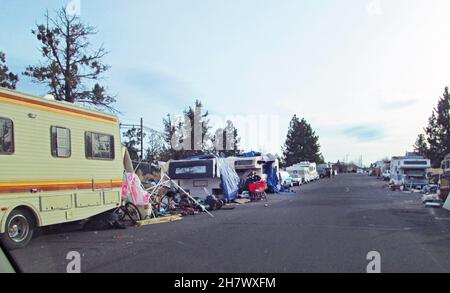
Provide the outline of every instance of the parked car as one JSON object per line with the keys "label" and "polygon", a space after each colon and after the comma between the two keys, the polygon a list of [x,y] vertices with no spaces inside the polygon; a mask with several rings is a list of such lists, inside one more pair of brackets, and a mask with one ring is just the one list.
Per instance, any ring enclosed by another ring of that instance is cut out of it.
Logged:
{"label": "parked car", "polygon": [[290,176],[288,172],[282,171],[281,170],[280,175],[281,183],[284,187],[289,188],[294,186],[294,182],[292,177]]}
{"label": "parked car", "polygon": [[291,176],[293,183],[294,186],[299,186],[303,184],[303,180],[301,176],[297,175],[293,175]]}

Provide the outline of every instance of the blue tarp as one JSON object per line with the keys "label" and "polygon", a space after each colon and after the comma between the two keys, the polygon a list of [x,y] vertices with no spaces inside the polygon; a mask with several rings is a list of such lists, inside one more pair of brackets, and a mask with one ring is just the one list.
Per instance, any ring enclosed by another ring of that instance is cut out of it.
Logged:
{"label": "blue tarp", "polygon": [[244,153],[243,152],[242,157],[246,157],[247,158],[260,156],[263,155],[259,152],[251,151],[250,152]]}
{"label": "blue tarp", "polygon": [[269,191],[271,191],[275,193],[279,193],[280,191],[279,186],[280,184],[276,168],[273,165],[273,163],[266,163],[264,166],[264,172],[267,176],[267,184]]}

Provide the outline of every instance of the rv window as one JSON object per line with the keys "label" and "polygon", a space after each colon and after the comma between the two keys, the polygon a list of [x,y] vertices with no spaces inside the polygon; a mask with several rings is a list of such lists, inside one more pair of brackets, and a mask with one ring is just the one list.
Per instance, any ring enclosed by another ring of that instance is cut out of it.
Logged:
{"label": "rv window", "polygon": [[235,166],[252,166],[253,164],[253,160],[239,160],[241,161],[236,161],[235,164]]}
{"label": "rv window", "polygon": [[13,124],[12,120],[3,118],[0,118],[0,154],[10,154],[14,153],[14,141],[13,128]]}
{"label": "rv window", "polygon": [[404,165],[426,165],[429,163],[426,161],[404,161]]}
{"label": "rv window", "polygon": [[110,135],[94,133],[92,132],[86,132],[85,142],[86,148],[86,156],[88,159],[111,160],[115,159],[114,142],[114,137]]}
{"label": "rv window", "polygon": [[71,140],[70,131],[69,129],[60,127],[52,126],[51,129],[51,146],[52,156],[60,158],[69,158],[71,155]]}
{"label": "rv window", "polygon": [[206,166],[195,166],[191,167],[188,167],[176,168],[175,173],[176,175],[187,174],[204,174],[208,171],[207,170]]}

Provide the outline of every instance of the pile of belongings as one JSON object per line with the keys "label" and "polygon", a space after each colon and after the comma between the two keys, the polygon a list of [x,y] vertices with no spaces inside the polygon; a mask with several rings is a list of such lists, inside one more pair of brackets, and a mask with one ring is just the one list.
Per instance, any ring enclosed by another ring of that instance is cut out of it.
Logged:
{"label": "pile of belongings", "polygon": [[443,203],[441,199],[439,198],[438,194],[427,194],[422,197],[422,201],[425,205],[427,207],[435,207],[439,208],[442,207]]}
{"label": "pile of belongings", "polygon": [[150,195],[144,188],[138,176],[134,173],[126,173],[124,183],[122,187],[122,199],[126,202],[131,202],[138,206],[148,206],[150,202]]}

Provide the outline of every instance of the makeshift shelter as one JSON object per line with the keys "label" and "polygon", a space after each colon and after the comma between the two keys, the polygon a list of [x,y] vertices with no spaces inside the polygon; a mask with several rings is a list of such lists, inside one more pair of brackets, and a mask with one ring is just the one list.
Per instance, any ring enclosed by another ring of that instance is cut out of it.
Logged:
{"label": "makeshift shelter", "polygon": [[279,164],[278,159],[274,156],[270,154],[264,155],[259,152],[252,151],[242,154],[241,158],[249,159],[253,159],[252,164],[246,165],[242,163],[251,160],[237,159],[235,164],[235,168],[240,170],[241,174],[248,174],[245,172],[245,168],[249,168],[249,171],[253,171],[257,168],[260,169],[256,172],[267,184],[267,191],[274,193],[278,193],[280,190],[280,182],[278,174],[279,170]]}

